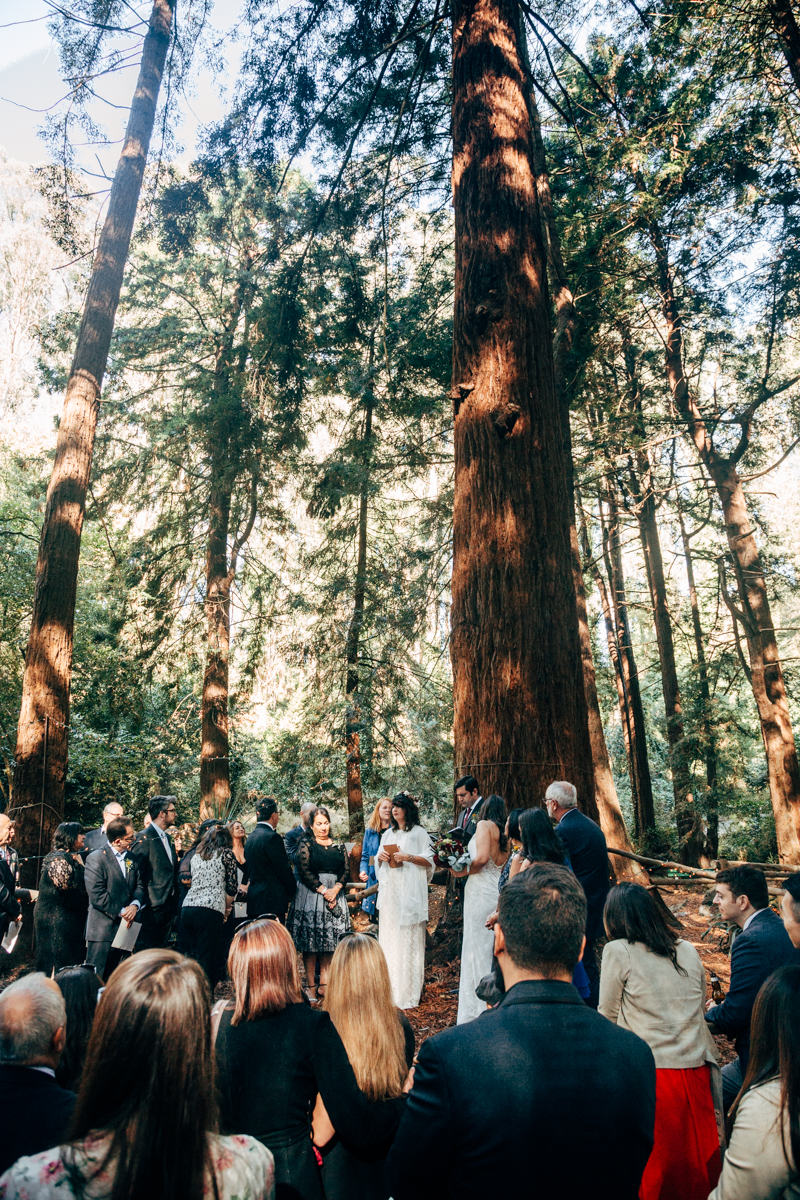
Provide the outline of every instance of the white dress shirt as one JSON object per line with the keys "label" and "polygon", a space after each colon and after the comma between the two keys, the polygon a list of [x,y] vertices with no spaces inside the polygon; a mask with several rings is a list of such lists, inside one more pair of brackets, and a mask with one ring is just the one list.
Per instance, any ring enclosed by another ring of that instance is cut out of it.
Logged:
{"label": "white dress shirt", "polygon": [[[111,848],[122,873],[127,880],[126,857],[127,851],[119,852],[113,845]],[[131,902],[138,910],[140,907],[140,902],[134,898]],[[120,916],[124,909],[124,908],[120,910]]]}
{"label": "white dress shirt", "polygon": [[160,828],[155,822],[151,822],[151,827],[155,829],[161,840],[167,854],[168,859],[172,864],[173,860],[173,851],[172,849],[171,840],[165,831]]}

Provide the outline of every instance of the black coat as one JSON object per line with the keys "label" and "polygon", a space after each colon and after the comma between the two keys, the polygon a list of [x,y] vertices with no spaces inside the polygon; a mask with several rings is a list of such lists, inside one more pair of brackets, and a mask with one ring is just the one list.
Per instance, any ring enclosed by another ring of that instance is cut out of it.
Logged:
{"label": "black coat", "polygon": [[143,919],[148,921],[152,919],[159,921],[175,911],[177,904],[177,883],[179,864],[173,845],[171,861],[159,835],[151,824],[146,830],[138,834],[131,849],[131,853],[137,863],[147,895],[147,908],[143,914]]}
{"label": "black coat", "polygon": [[142,906],[145,901],[145,892],[136,861],[129,852],[126,856],[126,863],[129,868],[123,878],[111,846],[107,844],[102,848],[91,853],[85,865],[85,884],[89,899],[89,908],[86,929],[86,940],[92,942],[112,942],[119,924],[121,911],[135,900]]}
{"label": "black coat", "polygon": [[36,938],[36,970],[48,975],[65,967],[83,962],[85,955],[85,930],[87,921],[88,899],[86,890],[84,865],[70,853],[61,850],[50,852],[43,861],[39,887],[39,893],[34,912],[34,922]]}
{"label": "black coat", "polygon": [[0,1065],[0,1174],[6,1171],[18,1158],[35,1154],[54,1147],[64,1142],[76,1100],[75,1094],[60,1087],[53,1076],[29,1067],[8,1065]]}
{"label": "black coat", "polygon": [[288,858],[282,837],[267,823],[258,823],[247,839],[245,845],[245,859],[249,877],[249,886],[247,896],[247,917],[256,917],[265,913],[271,913],[284,918],[296,891],[296,879]]}
{"label": "black coat", "polygon": [[81,853],[85,863],[90,853],[100,848],[109,843],[105,829],[101,826],[87,832],[85,836],[84,847]]}
{"label": "black coat", "polygon": [[793,947],[782,921],[770,908],[758,912],[745,930],[734,939],[731,952],[730,988],[724,1002],[706,1012],[706,1019],[715,1031],[734,1039],[743,1074],[747,1067],[750,1044],[750,1026],[753,1007],[760,987],[774,970],[787,963],[800,963],[800,952]]}
{"label": "black coat", "polygon": [[499,1195],[540,1200],[637,1200],[641,1177],[652,1147],[655,1109],[655,1063],[649,1047],[635,1035],[616,1026],[585,1005],[571,984],[557,981],[525,981],[512,986],[498,1006],[470,1022],[446,1030],[422,1043],[406,1110],[388,1160],[393,1200],[482,1200]]}
{"label": "black coat", "polygon": [[576,808],[568,812],[558,824],[557,831],[566,848],[572,868],[586,895],[587,903],[587,916],[586,937],[590,942],[603,934],[603,909],[610,886],[607,846],[604,834],[596,823]]}
{"label": "black coat", "polygon": [[11,869],[6,861],[0,857],[0,938],[4,936],[11,922],[19,916],[21,909],[19,902],[15,897],[15,879]]}

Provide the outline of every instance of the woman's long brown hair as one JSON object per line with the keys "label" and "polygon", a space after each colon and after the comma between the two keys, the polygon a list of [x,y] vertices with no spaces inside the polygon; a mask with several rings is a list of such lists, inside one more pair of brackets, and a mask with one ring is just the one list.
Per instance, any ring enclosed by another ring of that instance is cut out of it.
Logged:
{"label": "woman's long brown hair", "polygon": [[70,1135],[72,1145],[63,1147],[62,1157],[76,1195],[81,1195],[86,1185],[73,1145],[92,1133],[112,1139],[98,1172],[108,1170],[114,1178],[108,1200],[202,1200],[205,1180],[209,1175],[217,1192],[207,1134],[217,1130],[215,1071],[210,1035],[210,997],[205,974],[197,963],[167,949],[138,952],[115,971],[98,1004]]}
{"label": "woman's long brown hair", "polygon": [[[730,1111],[727,1124],[729,1140],[739,1106],[749,1090],[775,1077],[779,1077],[781,1090],[780,1119],[784,1155],[788,1165],[794,1164],[794,1171],[800,1170],[800,1044],[797,1037],[797,1015],[800,1010],[800,964],[788,964],[779,968],[770,975],[761,987],[754,1004],[751,1021],[751,1041],[748,1065],[741,1089]],[[789,1147],[786,1142],[787,1127],[789,1135]]]}
{"label": "woman's long brown hair", "polygon": [[365,934],[350,934],[340,941],[332,960],[323,1008],[328,1012],[341,1038],[360,1088],[371,1101],[400,1097],[407,1075],[403,1029],[393,1001],[388,969],[383,951],[375,938]]}

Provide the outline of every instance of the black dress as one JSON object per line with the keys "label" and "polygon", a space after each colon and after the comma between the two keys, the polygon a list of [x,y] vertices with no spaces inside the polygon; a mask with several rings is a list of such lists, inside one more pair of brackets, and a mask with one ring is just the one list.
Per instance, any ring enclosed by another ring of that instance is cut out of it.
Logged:
{"label": "black dress", "polygon": [[405,1097],[372,1105],[359,1089],[343,1045],[328,1014],[300,1002],[258,1020],[231,1025],[232,1009],[223,1010],[216,1043],[222,1133],[252,1134],[275,1155],[276,1200],[324,1200],[324,1193],[311,1139],[311,1117],[318,1092],[343,1143],[373,1161],[386,1155],[395,1135],[404,1107]]}
{"label": "black dress", "polygon": [[[351,930],[351,921],[343,887],[349,878],[349,863],[345,847],[340,844],[320,845],[312,835],[301,839],[298,845],[296,860],[298,879],[297,892],[286,924],[298,951],[309,954],[332,954],[344,934]],[[322,886],[330,889],[336,882],[342,885],[334,908],[330,909],[324,897],[316,890]]]}
{"label": "black dress", "polygon": [[[386,1155],[375,1161],[365,1162],[342,1143],[337,1134],[323,1149],[322,1176],[326,1200],[389,1200],[391,1193],[388,1176],[388,1168]],[[405,1039],[405,1055],[407,1068],[411,1068],[415,1051],[415,1036],[411,1025],[403,1011],[398,1009]]]}
{"label": "black dress", "polygon": [[43,861],[38,894],[34,912],[36,947],[36,969],[48,975],[65,967],[82,963],[86,953],[85,930],[89,902],[84,880],[84,867],[70,852],[57,850],[49,853]]}

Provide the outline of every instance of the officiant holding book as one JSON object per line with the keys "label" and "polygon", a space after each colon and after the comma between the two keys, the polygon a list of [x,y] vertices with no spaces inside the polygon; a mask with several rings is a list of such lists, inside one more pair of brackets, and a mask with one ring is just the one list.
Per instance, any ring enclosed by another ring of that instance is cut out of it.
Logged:
{"label": "officiant holding book", "polygon": [[392,800],[391,825],[382,836],[376,863],[378,886],[379,942],[386,957],[395,1005],[402,1010],[418,1006],[424,981],[425,935],[428,917],[428,886],[434,870],[433,854],[429,836],[420,823],[418,806],[411,796],[401,792]]}
{"label": "officiant holding book", "polygon": [[121,960],[123,951],[111,947],[123,923],[127,930],[132,928],[145,901],[145,891],[136,860],[129,852],[134,840],[134,827],[129,818],[112,819],[107,828],[108,842],[88,856],[85,866],[85,882],[90,904],[86,928],[87,950],[86,961],[94,965],[98,973],[106,980]]}

